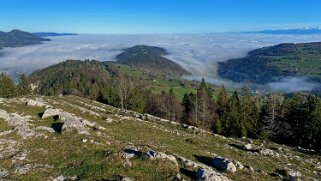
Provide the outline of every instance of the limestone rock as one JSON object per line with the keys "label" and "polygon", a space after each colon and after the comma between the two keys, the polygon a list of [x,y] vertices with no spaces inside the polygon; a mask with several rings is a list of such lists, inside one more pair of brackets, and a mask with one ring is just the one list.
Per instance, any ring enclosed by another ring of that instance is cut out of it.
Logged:
{"label": "limestone rock", "polygon": [[40,107],[44,107],[48,105],[42,101],[38,100],[33,100],[31,99],[29,100],[25,103],[29,106]]}
{"label": "limestone rock", "polygon": [[146,152],[146,156],[151,159],[163,159],[168,160],[176,164],[177,166],[178,164],[178,163],[176,159],[173,155],[168,155],[162,152],[157,152],[152,150],[148,150],[150,151]]}
{"label": "limestone rock", "polygon": [[201,168],[196,171],[196,176],[198,180],[211,181],[230,181],[230,179],[229,179],[225,176],[224,175],[213,170]]}
{"label": "limestone rock", "polygon": [[212,162],[215,167],[220,169],[225,170],[232,172],[236,172],[237,170],[237,169],[233,162],[229,160],[222,157],[216,157],[212,160],[214,161]]}
{"label": "limestone rock", "polygon": [[245,144],[244,147],[245,150],[250,150],[254,147],[251,146],[253,145],[249,143],[247,144]]}
{"label": "limestone rock", "polygon": [[56,132],[53,130],[55,129],[53,129],[49,127],[43,126],[39,126],[35,128],[36,130],[45,131],[52,133]]}
{"label": "limestone rock", "polygon": [[76,131],[77,129],[78,134],[82,134],[89,135],[88,129],[85,126],[81,121],[82,119],[72,115],[73,114],[68,113],[64,113],[60,115],[61,119],[64,123],[62,129],[63,130],[65,130],[69,132],[75,129]]}
{"label": "limestone rock", "polygon": [[275,151],[274,151],[270,149],[262,149],[258,152],[262,155],[267,156],[280,157],[280,154]]}
{"label": "limestone rock", "polygon": [[176,156],[179,160],[183,162],[186,166],[196,168],[200,166],[199,164],[193,161],[180,156]]}
{"label": "limestone rock", "polygon": [[9,172],[5,169],[0,169],[0,179],[7,177],[9,174]]}
{"label": "limestone rock", "polygon": [[59,116],[60,115],[62,111],[58,109],[50,108],[48,108],[48,110],[47,108],[42,116],[42,119],[55,116]]}
{"label": "limestone rock", "polygon": [[128,177],[123,177],[122,176],[121,181],[134,181]]}

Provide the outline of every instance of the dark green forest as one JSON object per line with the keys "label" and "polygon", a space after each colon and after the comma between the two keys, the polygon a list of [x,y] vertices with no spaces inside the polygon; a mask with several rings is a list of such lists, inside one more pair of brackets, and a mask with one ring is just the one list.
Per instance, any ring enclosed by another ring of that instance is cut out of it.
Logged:
{"label": "dark green forest", "polygon": [[247,56],[243,58],[232,59],[225,62],[220,62],[218,72],[220,76],[236,82],[240,82],[264,84],[278,80],[283,77],[290,76],[305,76],[317,82],[321,82],[321,42],[314,42],[312,43],[304,43],[296,44],[288,43],[257,49],[249,52]]}
{"label": "dark green forest", "polygon": [[165,78],[176,76],[188,75],[189,73],[179,65],[176,63],[164,57],[163,56],[168,54],[166,50],[162,48],[158,47],[149,46],[143,45],[138,45],[133,47],[125,49],[123,53],[119,54],[116,58],[117,59],[119,63],[134,66],[138,68],[142,71],[149,72],[151,72],[157,76],[161,75],[165,75]]}
{"label": "dark green forest", "polygon": [[43,69],[32,74],[28,77],[22,76],[19,84],[15,85],[11,78],[1,73],[0,84],[1,97],[9,97],[25,95],[31,93],[30,83],[37,86],[33,93],[38,94],[52,96],[61,94],[66,95],[75,95],[88,98],[120,108],[145,113],[178,122],[199,127],[217,134],[232,137],[246,137],[269,140],[279,143],[295,146],[299,146],[310,149],[321,150],[321,145],[319,139],[321,136],[321,99],[311,94],[295,93],[290,95],[272,94],[260,96],[251,94],[248,88],[244,87],[240,92],[229,92],[223,87],[216,89],[208,84],[204,80],[198,84],[194,91],[185,94],[182,99],[178,99],[175,95],[173,89],[159,93],[153,92],[151,88],[146,87],[145,82],[120,71],[115,64],[107,64],[95,61],[79,61],[71,60]]}

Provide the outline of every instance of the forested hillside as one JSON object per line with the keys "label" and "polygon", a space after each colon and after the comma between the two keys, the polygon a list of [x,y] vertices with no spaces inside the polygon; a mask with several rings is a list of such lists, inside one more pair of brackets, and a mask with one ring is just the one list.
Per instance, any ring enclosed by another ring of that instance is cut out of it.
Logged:
{"label": "forested hillside", "polygon": [[[76,61],[70,60],[39,71],[29,76],[30,81],[38,86],[35,92],[46,95],[71,94],[90,98],[97,101],[115,106],[123,109],[127,109],[150,114],[167,119],[199,127],[218,134],[235,137],[241,137],[245,136],[253,138],[268,139],[281,143],[299,146],[320,150],[321,146],[317,140],[321,132],[321,99],[313,95],[297,93],[292,95],[275,95],[275,94],[259,96],[255,95],[251,95],[249,89],[243,88],[241,92],[228,93],[224,88],[218,89],[214,89],[203,80],[195,89],[188,92],[179,100],[172,89],[160,93],[154,91],[151,87],[145,86],[151,82],[148,82],[140,76],[135,77],[138,70],[125,73],[127,71],[120,72],[125,69],[116,63],[102,63],[95,61]],[[170,83],[166,86],[170,87]]]}
{"label": "forested hillside", "polygon": [[174,76],[180,76],[189,74],[189,73],[176,63],[168,59],[163,57],[164,56],[168,54],[166,50],[162,48],[150,46],[143,45],[139,45],[123,50],[125,51],[116,57],[119,63],[120,63],[129,65],[134,66],[145,72],[156,75],[162,75],[166,78],[168,78]]}
{"label": "forested hillside", "polygon": [[42,38],[36,35],[19,30],[12,30],[12,31],[5,33],[7,32],[1,32],[0,30],[0,49],[4,47],[18,47],[28,45],[39,44],[44,41],[48,41],[51,39],[48,39]]}
{"label": "forested hillside", "polygon": [[249,52],[247,56],[243,58],[234,59],[224,62],[219,63],[219,68],[218,72],[220,76],[230,79],[236,82],[241,82],[265,84],[273,81],[277,81],[286,76],[306,76],[315,81],[321,82],[321,43],[317,42],[315,43],[285,44],[262,48]]}

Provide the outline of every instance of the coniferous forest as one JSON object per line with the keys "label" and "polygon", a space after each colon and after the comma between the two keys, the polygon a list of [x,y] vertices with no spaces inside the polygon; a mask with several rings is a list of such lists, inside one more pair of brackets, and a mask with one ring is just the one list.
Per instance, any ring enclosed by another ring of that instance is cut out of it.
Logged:
{"label": "coniferous forest", "polygon": [[229,92],[223,87],[216,88],[206,83],[204,79],[196,86],[194,91],[185,94],[182,99],[178,98],[172,88],[171,90],[157,93],[145,85],[143,80],[139,80],[120,72],[117,68],[117,64],[107,64],[95,61],[79,61],[69,60],[34,73],[27,77],[23,75],[20,78],[20,82],[16,85],[9,76],[1,73],[0,82],[0,91],[3,97],[11,97],[31,94],[30,82],[38,87],[32,93],[52,96],[61,94],[66,95],[75,95],[84,97],[120,108],[131,110],[142,113],[146,113],[166,119],[195,126],[212,132],[218,134],[231,137],[248,137],[258,139],[270,140],[279,143],[311,149],[320,150],[321,146],[319,139],[321,136],[321,99],[313,94],[301,93],[300,92],[286,95],[282,94],[273,93],[265,95],[253,95],[248,88],[243,87],[241,91]]}

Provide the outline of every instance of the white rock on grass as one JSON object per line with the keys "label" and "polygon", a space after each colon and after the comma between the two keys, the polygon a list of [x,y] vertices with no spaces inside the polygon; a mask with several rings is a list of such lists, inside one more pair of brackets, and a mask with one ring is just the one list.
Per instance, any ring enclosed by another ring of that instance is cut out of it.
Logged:
{"label": "white rock on grass", "polygon": [[33,106],[36,107],[34,106],[40,107],[44,107],[48,105],[44,102],[40,100],[35,100],[29,99],[31,100],[27,100],[26,104],[29,106]]}
{"label": "white rock on grass", "polygon": [[59,116],[62,112],[62,110],[52,108],[48,108],[48,110],[47,108],[42,116],[42,119],[55,116]]}
{"label": "white rock on grass", "polygon": [[213,170],[201,168],[199,168],[196,172],[196,176],[198,180],[209,181],[232,181],[229,179],[225,176],[224,175]]}
{"label": "white rock on grass", "polygon": [[121,181],[134,181],[128,177],[123,177],[122,176]]}
{"label": "white rock on grass", "polygon": [[52,133],[56,132],[55,131],[55,130],[49,127],[43,126],[39,126],[35,128],[36,130],[45,131]]}
{"label": "white rock on grass", "polygon": [[280,157],[280,154],[275,151],[274,151],[270,149],[262,149],[258,152],[262,155],[266,156],[279,157]]}
{"label": "white rock on grass", "polygon": [[9,172],[5,169],[0,169],[0,179],[2,179],[8,176],[9,174]]}
{"label": "white rock on grass", "polygon": [[0,110],[0,118],[4,119],[7,122],[9,126],[13,126],[14,127],[14,131],[17,131],[17,134],[23,137],[23,139],[26,139],[35,136],[36,134],[34,130],[29,128],[28,123],[29,122],[31,122],[31,120],[25,117],[23,117],[15,113],[9,113],[4,110]]}
{"label": "white rock on grass", "polygon": [[253,145],[249,143],[247,144],[245,144],[244,147],[245,150],[250,150],[254,147],[251,146]]}
{"label": "white rock on grass", "polygon": [[193,167],[194,168],[200,167],[201,166],[197,163],[191,160],[185,158],[181,156],[176,156],[177,158],[185,164],[185,166],[189,167]]}
{"label": "white rock on grass", "polygon": [[146,152],[146,156],[151,159],[163,159],[168,160],[176,164],[177,166],[178,164],[178,163],[176,159],[173,155],[168,155],[162,152],[157,152],[152,150],[148,150],[150,151]]}
{"label": "white rock on grass", "polygon": [[215,157],[212,162],[215,167],[220,169],[232,172],[236,172],[237,170],[237,169],[234,163],[231,161],[225,158],[221,157]]}

